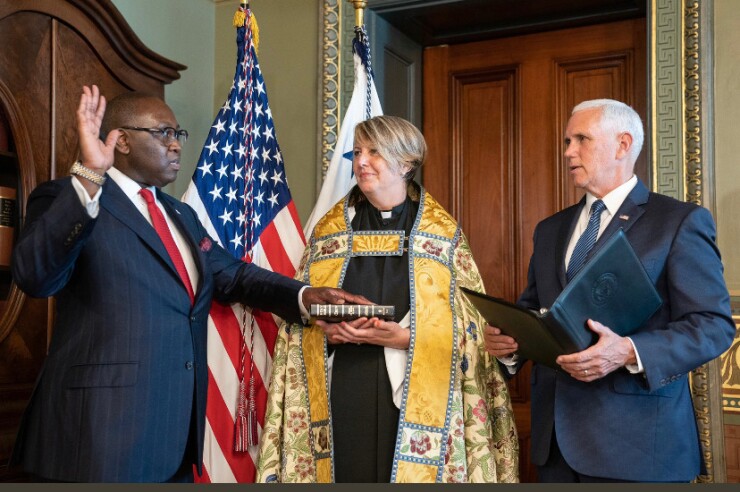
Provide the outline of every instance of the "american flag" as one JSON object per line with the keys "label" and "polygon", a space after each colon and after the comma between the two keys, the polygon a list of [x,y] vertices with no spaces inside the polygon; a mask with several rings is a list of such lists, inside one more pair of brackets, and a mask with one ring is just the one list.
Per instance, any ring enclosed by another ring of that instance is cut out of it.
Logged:
{"label": "american flag", "polygon": [[[235,257],[293,277],[305,245],[299,218],[288,187],[282,156],[277,141],[264,81],[257,59],[252,25],[253,17],[249,8],[240,7],[235,17],[237,28],[237,63],[234,81],[226,101],[216,116],[200,156],[196,170],[183,200],[194,208],[210,234]],[[264,418],[272,355],[278,330],[275,318],[270,313],[245,311],[241,305],[224,305],[214,302],[211,308],[208,326],[208,364],[209,380],[204,458],[204,476],[196,481],[211,482],[254,482],[257,446],[242,446],[243,451],[234,447],[243,438],[236,429],[240,414],[238,406],[240,383],[249,386],[251,374],[254,378],[254,399],[260,431]]]}
{"label": "american flag", "polygon": [[306,237],[310,237],[312,230],[316,224],[332,206],[347,194],[356,182],[352,169],[354,129],[358,123],[372,117],[383,114],[373,79],[372,72],[369,40],[364,26],[355,27],[356,38],[353,40],[354,84],[352,96],[340,128],[340,133],[318,198],[313,210],[306,223],[304,231]]}

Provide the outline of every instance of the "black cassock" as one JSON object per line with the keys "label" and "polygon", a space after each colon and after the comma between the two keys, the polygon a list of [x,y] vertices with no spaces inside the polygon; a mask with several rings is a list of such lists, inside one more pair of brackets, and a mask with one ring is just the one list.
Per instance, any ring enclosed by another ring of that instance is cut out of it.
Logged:
{"label": "black cassock", "polygon": [[[361,482],[386,483],[390,481],[399,415],[399,410],[393,403],[391,386],[386,367],[383,347],[375,345],[342,344],[329,347],[334,354],[330,400],[333,426],[335,482]],[[405,250],[403,256],[375,256],[355,257],[350,260],[342,287],[349,292],[363,295],[374,303],[395,306],[396,322],[400,321],[409,310],[410,302],[408,275],[408,254]],[[390,218],[386,219],[365,199],[355,204],[356,214],[352,221],[353,231],[404,230],[407,238],[411,230],[418,210],[418,203],[408,198],[403,203],[392,209]]]}

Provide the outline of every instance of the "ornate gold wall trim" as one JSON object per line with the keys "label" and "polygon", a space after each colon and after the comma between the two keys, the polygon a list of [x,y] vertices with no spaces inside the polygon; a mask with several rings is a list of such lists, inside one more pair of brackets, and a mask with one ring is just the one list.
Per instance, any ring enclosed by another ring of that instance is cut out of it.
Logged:
{"label": "ornate gold wall trim", "polygon": [[650,85],[651,91],[650,104],[651,160],[651,187],[653,191],[679,199],[683,199],[683,111],[683,48],[682,44],[683,32],[682,0],[651,0],[650,11]]}
{"label": "ornate gold wall trim", "polygon": [[320,57],[322,65],[320,85],[320,119],[319,124],[320,130],[319,155],[317,161],[322,166],[317,175],[316,189],[318,194],[325,177],[338,136],[339,130],[341,91],[341,59],[340,55],[342,42],[342,0],[322,0],[321,9],[321,20],[323,28],[321,36]]}
{"label": "ornate gold wall trim", "polygon": [[700,60],[699,19],[700,15],[699,0],[689,0],[685,7],[684,38],[684,71],[685,89],[684,93],[685,105],[685,152],[685,200],[699,205],[703,205],[701,188],[702,182],[701,96]]}

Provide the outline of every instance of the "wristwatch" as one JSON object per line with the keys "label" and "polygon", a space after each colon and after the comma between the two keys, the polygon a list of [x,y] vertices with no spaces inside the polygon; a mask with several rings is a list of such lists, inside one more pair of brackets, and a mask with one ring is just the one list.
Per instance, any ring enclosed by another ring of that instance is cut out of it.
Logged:
{"label": "wristwatch", "polygon": [[78,159],[72,166],[69,173],[83,178],[91,182],[100,186],[103,186],[107,178],[93,171],[82,165]]}

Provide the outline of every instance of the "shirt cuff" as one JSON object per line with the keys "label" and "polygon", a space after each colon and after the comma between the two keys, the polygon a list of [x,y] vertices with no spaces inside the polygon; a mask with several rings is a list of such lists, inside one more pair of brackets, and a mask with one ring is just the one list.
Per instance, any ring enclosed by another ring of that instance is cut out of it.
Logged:
{"label": "shirt cuff", "polygon": [[298,303],[301,316],[304,325],[308,324],[310,318],[310,314],[304,305],[302,301],[302,296],[305,289],[309,287],[308,285],[304,285],[298,292]]}
{"label": "shirt cuff", "polygon": [[644,372],[644,368],[641,361],[639,354],[634,343],[630,337],[627,337],[631,344],[635,353],[636,361],[637,359],[637,364],[626,364],[625,367],[630,373],[635,374],[640,374]]}
{"label": "shirt cuff", "polygon": [[508,372],[512,375],[516,373],[516,366],[519,361],[519,354],[514,353],[510,355],[505,357],[497,357],[497,360],[505,366]]}
{"label": "shirt cuff", "polygon": [[102,191],[102,187],[99,188],[95,195],[91,198],[88,193],[80,182],[78,178],[73,176],[71,180],[73,186],[79,198],[81,203],[86,210],[89,216],[94,219],[97,218],[99,211],[99,201]]}

